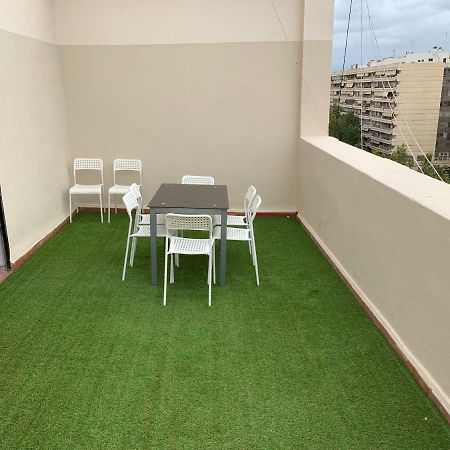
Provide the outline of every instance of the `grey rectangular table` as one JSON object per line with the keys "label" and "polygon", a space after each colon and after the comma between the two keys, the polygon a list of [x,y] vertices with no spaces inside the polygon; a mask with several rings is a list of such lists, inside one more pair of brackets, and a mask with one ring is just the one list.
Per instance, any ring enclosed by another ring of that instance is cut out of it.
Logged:
{"label": "grey rectangular table", "polygon": [[221,215],[221,221],[220,268],[220,285],[224,286],[226,282],[226,250],[227,244],[226,237],[227,211],[229,207],[227,190],[227,186],[223,185],[201,185],[179,184],[162,184],[159,188],[148,205],[150,209],[151,243],[151,264],[152,284],[157,286],[157,219],[156,215],[161,213],[196,214]]}

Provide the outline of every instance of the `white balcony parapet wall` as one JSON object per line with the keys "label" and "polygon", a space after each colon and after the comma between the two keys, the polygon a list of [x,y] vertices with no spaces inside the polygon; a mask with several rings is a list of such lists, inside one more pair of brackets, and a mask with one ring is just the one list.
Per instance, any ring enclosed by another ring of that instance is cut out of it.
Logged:
{"label": "white balcony parapet wall", "polygon": [[300,144],[299,167],[299,217],[349,282],[385,328],[445,408],[450,412],[450,328],[447,321],[450,316],[449,275],[450,231],[450,186],[395,163],[356,149],[333,138],[325,137],[303,137]]}

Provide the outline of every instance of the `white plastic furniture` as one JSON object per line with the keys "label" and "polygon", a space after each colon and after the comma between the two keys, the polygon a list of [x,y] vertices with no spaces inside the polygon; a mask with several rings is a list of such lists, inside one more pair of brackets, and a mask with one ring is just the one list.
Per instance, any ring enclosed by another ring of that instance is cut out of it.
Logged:
{"label": "white plastic furniture", "polygon": [[142,164],[141,160],[135,159],[115,159],[113,163],[113,181],[114,185],[108,189],[108,224],[110,221],[111,196],[114,196],[115,207],[115,211],[117,214],[117,194],[122,196],[129,191],[130,186],[117,184],[117,172],[139,172],[139,186],[142,186]]}
{"label": "white plastic furniture", "polygon": [[[139,204],[139,208],[138,213],[136,216],[136,220],[135,225],[144,226],[150,226],[150,214],[146,214],[142,213],[143,208],[142,201],[142,196],[140,186],[135,183],[133,183],[129,188],[134,194],[137,199]],[[157,225],[165,225],[165,214],[157,214]]]}
{"label": "white plastic furniture", "polygon": [[[133,210],[136,210],[136,217],[138,217],[139,211],[139,201],[131,190],[122,197],[129,217],[129,223],[127,241],[122,277],[122,281],[124,281],[125,277],[129,249],[130,239],[132,239],[132,245],[129,264],[133,267],[134,261],[134,257],[138,238],[151,238],[150,227],[146,226],[142,227],[138,226],[133,226]],[[160,224],[157,228],[157,237],[163,237],[166,235],[165,226]]]}
{"label": "white plastic furniture", "polygon": [[[98,195],[100,200],[100,207],[101,221],[103,224],[103,183],[104,185],[103,176],[103,162],[101,159],[93,158],[76,158],[74,161],[74,185],[69,190],[69,212],[70,222],[72,222],[72,195]],[[101,180],[100,184],[93,185],[77,184],[77,172],[81,170],[92,170],[100,172]],[[78,205],[77,207],[77,213],[78,211]]]}
{"label": "white plastic furniture", "polygon": [[[248,228],[239,228],[227,227],[227,241],[245,241],[250,243],[251,249],[251,253],[253,264],[255,268],[256,280],[258,287],[259,285],[259,275],[255,240],[253,224],[256,214],[261,204],[261,198],[258,194],[250,206],[249,210],[248,223]],[[214,229],[213,236],[215,240],[219,240],[221,237],[220,227],[215,227]]]}
{"label": "white plastic furniture", "polygon": [[[230,226],[248,227],[248,222],[249,210],[250,206],[254,199],[256,194],[256,189],[252,184],[248,189],[245,195],[244,200],[244,215],[227,215],[227,225]],[[221,219],[220,215],[214,215],[213,220],[214,226],[221,225]]]}
{"label": "white plastic furniture", "polygon": [[[164,279],[164,295],[163,304],[166,305],[167,299],[167,274],[168,256],[171,255],[170,282],[174,283],[174,270],[173,255],[204,255],[208,256],[208,305],[211,306],[211,290],[212,278],[215,284],[215,262],[213,257],[214,249],[213,228],[211,215],[185,215],[168,213],[165,217],[166,223],[165,260]],[[177,236],[178,231],[183,231],[185,230],[198,230],[210,232],[208,238],[187,238]]]}
{"label": "white plastic furniture", "polygon": [[214,185],[215,183],[214,178],[210,176],[202,176],[188,175],[184,175],[182,178],[182,184],[186,184],[205,185]]}

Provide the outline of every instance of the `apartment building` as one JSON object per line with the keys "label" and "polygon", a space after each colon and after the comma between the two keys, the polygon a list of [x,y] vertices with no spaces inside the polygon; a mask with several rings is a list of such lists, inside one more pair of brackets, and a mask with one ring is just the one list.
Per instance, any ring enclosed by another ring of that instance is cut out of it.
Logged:
{"label": "apartment building", "polygon": [[359,117],[362,113],[363,148],[372,150],[377,149],[388,152],[397,146],[406,142],[416,156],[421,156],[421,151],[433,154],[436,162],[450,162],[450,76],[449,53],[438,48],[426,53],[408,53],[404,57],[370,61],[363,66],[354,65],[343,73],[333,73],[331,79],[330,106],[339,105],[343,112],[352,112]]}

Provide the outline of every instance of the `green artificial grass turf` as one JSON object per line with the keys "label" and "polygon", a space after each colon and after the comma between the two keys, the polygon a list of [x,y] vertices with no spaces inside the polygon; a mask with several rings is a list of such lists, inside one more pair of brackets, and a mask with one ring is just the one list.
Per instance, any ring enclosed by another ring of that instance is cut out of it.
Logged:
{"label": "green artificial grass turf", "polygon": [[[168,448],[172,449],[391,448],[450,449],[450,428],[309,238],[294,220],[257,218],[256,231],[261,283],[258,289],[247,247],[245,243],[230,243],[227,287],[213,287],[212,308],[207,308],[206,257],[182,257],[175,284],[168,287],[168,306],[162,307],[162,286],[150,286],[149,241],[140,240],[134,268],[129,269],[125,282],[120,281],[127,228],[127,216],[113,214],[111,224],[101,224],[97,214],[82,213],[0,286],[0,447],[8,449],[25,448]],[[162,240],[159,249],[159,268],[162,280]]]}

